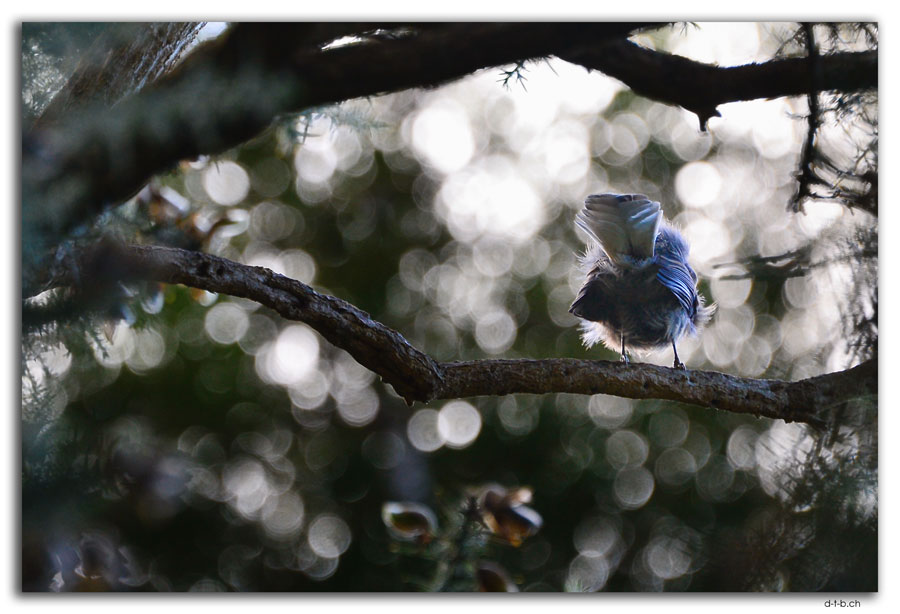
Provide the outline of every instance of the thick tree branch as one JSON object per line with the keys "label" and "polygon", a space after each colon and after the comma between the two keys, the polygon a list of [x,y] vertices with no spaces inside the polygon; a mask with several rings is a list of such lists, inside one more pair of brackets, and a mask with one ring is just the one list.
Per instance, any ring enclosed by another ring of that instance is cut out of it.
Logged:
{"label": "thick tree branch", "polygon": [[361,364],[378,374],[409,402],[429,398],[439,386],[439,368],[431,358],[413,347],[397,332],[372,319],[367,313],[340,299],[318,293],[307,285],[264,268],[245,265],[207,254],[174,248],[136,245],[127,246],[111,242],[102,242],[93,248],[74,255],[75,264],[64,273],[68,278],[57,278],[52,284],[81,283],[71,277],[76,275],[92,284],[120,280],[149,280],[182,285],[253,300],[272,309],[287,319],[306,323],[334,345],[348,352]]}
{"label": "thick tree branch", "polygon": [[72,109],[94,101],[110,107],[123,98],[158,80],[175,66],[202,28],[203,23],[121,23],[108,26],[104,33],[95,39],[88,50],[82,56],[74,72],[62,89],[55,94],[51,102],[42,112],[36,123],[45,126]]}
{"label": "thick tree branch", "polygon": [[878,88],[877,51],[832,54],[818,57],[817,72],[810,71],[808,58],[790,58],[733,67],[724,67],[696,62],[680,56],[656,52],[626,40],[621,40],[602,45],[580,49],[573,53],[563,52],[557,54],[563,59],[597,70],[622,81],[639,95],[680,106],[698,115],[702,127],[710,117],[718,115],[717,106],[724,103],[756,99],[809,94],[813,91],[835,90],[845,92]]}
{"label": "thick tree branch", "polygon": [[641,25],[632,23],[586,24],[447,24],[421,27],[415,35],[385,40],[380,38],[323,51],[319,48],[322,32],[316,24],[250,24],[237,25],[229,36],[196,52],[168,77],[114,107],[90,106],[68,116],[55,125],[32,130],[23,136],[23,233],[27,240],[24,256],[26,271],[77,224],[85,222],[108,205],[119,203],[138,191],[153,175],[166,171],[180,161],[227,150],[257,135],[279,114],[405,88],[437,85],[489,66],[549,55],[563,49],[626,36]]}
{"label": "thick tree branch", "polygon": [[[408,402],[515,393],[553,393],[606,394],[638,399],[665,399],[752,415],[806,423],[818,427],[826,426],[834,407],[858,397],[877,393],[877,362],[873,360],[848,370],[795,382],[743,378],[715,372],[677,370],[653,365],[571,359],[495,359],[439,363],[411,345],[401,334],[372,319],[369,315],[343,300],[316,292],[306,285],[263,268],[244,265],[211,255],[172,248],[105,243],[76,254],[77,266],[71,268],[93,281],[141,279],[180,284],[257,301],[291,320],[302,321],[389,383]],[[54,280],[54,284],[73,284],[72,275]]]}
{"label": "thick tree branch", "polygon": [[[222,42],[216,41],[188,57],[172,74],[112,108],[90,107],[60,119],[58,124],[31,131],[23,137],[22,176],[24,255],[26,274],[69,231],[109,205],[124,201],[155,175],[183,160],[224,151],[260,133],[278,114],[413,87],[431,87],[491,66],[506,65],[526,59],[556,55],[615,76],[642,95],[693,110],[705,121],[722,102],[809,93],[811,84],[803,58],[730,68],[720,68],[644,49],[625,40],[628,35],[651,24],[623,23],[470,23],[452,24],[384,25],[381,30],[396,30],[397,36],[384,36],[375,25],[360,24],[362,42],[325,50],[320,45],[331,35],[349,32],[345,27],[323,28],[321,24],[239,24]],[[821,87],[846,91],[877,86],[877,54],[873,52],[822,57]]]}

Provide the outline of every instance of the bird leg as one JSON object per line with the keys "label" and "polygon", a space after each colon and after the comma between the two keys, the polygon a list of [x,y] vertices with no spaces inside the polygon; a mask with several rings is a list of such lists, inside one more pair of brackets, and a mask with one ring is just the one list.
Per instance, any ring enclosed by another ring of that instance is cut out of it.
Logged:
{"label": "bird leg", "polygon": [[630,363],[626,353],[625,346],[625,341],[624,330],[621,334],[621,339],[622,343],[621,350],[621,361],[627,364]]}
{"label": "bird leg", "polygon": [[681,370],[686,370],[686,366],[680,361],[678,357],[677,350],[674,339],[672,343],[674,354],[674,368]]}

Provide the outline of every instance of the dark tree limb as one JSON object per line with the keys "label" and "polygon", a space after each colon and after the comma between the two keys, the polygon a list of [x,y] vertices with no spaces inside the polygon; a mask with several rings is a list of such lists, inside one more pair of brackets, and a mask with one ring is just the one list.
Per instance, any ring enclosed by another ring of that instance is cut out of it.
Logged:
{"label": "dark tree limb", "polygon": [[[245,265],[203,253],[163,247],[103,243],[74,255],[78,265],[69,268],[92,280],[149,280],[178,284],[249,299],[269,307],[287,319],[303,322],[379,376],[410,404],[417,401],[519,393],[545,394],[550,393],[605,394],[638,399],[664,399],[746,414],[806,423],[818,427],[826,427],[833,408],[853,399],[877,393],[877,360],[871,360],[851,369],[794,382],[744,378],[716,372],[678,370],[652,365],[564,358],[546,359],[493,359],[439,363],[410,344],[401,334],[372,319],[370,315],[340,299],[319,293],[307,285],[264,268]],[[53,280],[53,286],[78,283],[70,273]]]}
{"label": "dark tree limb", "polygon": [[593,361],[560,358],[540,360],[480,360],[442,364],[444,384],[434,398],[451,398],[518,393],[549,393],[604,394],[637,399],[663,399],[792,422],[802,422],[818,427],[826,425],[831,406],[850,399],[874,393],[877,385],[877,362],[873,360],[843,372],[838,372],[794,382],[745,378],[712,371],[686,371],[648,364],[623,363],[619,361]]}
{"label": "dark tree limb", "polygon": [[[91,249],[73,255],[74,265],[66,270],[66,276],[76,275],[94,285],[106,281],[145,280],[184,285],[209,291],[253,300],[272,309],[287,319],[306,323],[334,345],[348,352],[361,364],[378,374],[409,402],[429,398],[440,385],[440,372],[435,361],[409,344],[399,333],[372,319],[369,314],[338,298],[318,293],[306,284],[275,273],[269,269],[245,265],[207,254],[175,248],[102,242]],[[63,277],[52,281],[53,285],[81,282]]]}
{"label": "dark tree limb", "polygon": [[23,135],[22,169],[23,233],[26,237],[25,268],[39,260],[62,236],[109,205],[119,203],[136,193],[153,176],[169,169],[182,160],[223,152],[259,134],[278,114],[406,88],[435,86],[489,66],[550,55],[562,48],[627,36],[642,25],[633,23],[583,24],[448,24],[424,27],[414,36],[387,40],[377,39],[324,51],[319,48],[323,31],[317,24],[249,24],[238,24],[223,41],[214,41],[195,53],[165,78],[109,109],[101,105],[83,107],[52,126],[34,129]]}
{"label": "dark tree limb", "polygon": [[122,23],[109,25],[103,34],[96,38],[81,58],[74,72],[62,89],[54,95],[53,99],[37,120],[38,125],[45,126],[59,118],[72,109],[93,102],[110,107],[123,98],[156,81],[172,70],[202,28],[203,23]]}
{"label": "dark tree limb", "polygon": [[[154,175],[165,171],[182,160],[225,151],[259,134],[278,114],[414,87],[433,87],[484,68],[555,55],[604,72],[619,79],[639,94],[692,110],[705,121],[722,102],[808,93],[812,87],[804,58],[727,68],[712,66],[642,48],[627,41],[625,37],[652,24],[618,23],[493,23],[381,25],[361,24],[363,42],[326,50],[320,46],[329,36],[349,31],[344,28],[324,28],[319,24],[240,24],[222,41],[214,41],[190,56],[171,74],[112,108],[89,107],[61,118],[55,126],[30,131],[23,136],[22,173],[24,264],[28,273],[66,233],[104,209],[133,195]],[[877,53],[841,53],[821,58],[821,87],[846,91],[877,87]],[[384,36],[392,28],[405,35]]]}
{"label": "dark tree limb", "polygon": [[789,58],[732,67],[724,67],[698,62],[679,56],[653,51],[626,40],[619,40],[570,53],[564,52],[557,54],[563,59],[597,70],[622,81],[637,94],[656,100],[680,106],[698,115],[703,128],[710,117],[718,116],[717,108],[720,104],[764,98],[805,95],[813,91],[838,91],[847,92],[878,88],[877,51],[839,53],[817,57],[817,71],[811,72],[808,58]]}

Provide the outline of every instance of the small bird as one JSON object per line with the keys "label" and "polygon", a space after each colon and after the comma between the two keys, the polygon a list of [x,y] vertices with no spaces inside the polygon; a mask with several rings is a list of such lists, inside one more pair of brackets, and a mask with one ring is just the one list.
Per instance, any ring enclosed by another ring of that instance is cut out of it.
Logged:
{"label": "small bird", "polygon": [[680,233],[663,218],[660,204],[641,194],[608,194],[588,195],[583,209],[576,216],[575,224],[586,232],[592,240],[580,262],[588,276],[568,312],[584,320],[581,324],[583,341],[588,348],[600,341],[611,349],[621,348],[622,361],[628,362],[626,347],[639,351],[647,351],[671,345],[675,353],[674,364],[675,369],[686,369],[677,354],[676,341],[687,334],[695,334],[708,322],[715,310],[715,305],[707,306],[697,291],[697,275],[687,262],[689,247]]}

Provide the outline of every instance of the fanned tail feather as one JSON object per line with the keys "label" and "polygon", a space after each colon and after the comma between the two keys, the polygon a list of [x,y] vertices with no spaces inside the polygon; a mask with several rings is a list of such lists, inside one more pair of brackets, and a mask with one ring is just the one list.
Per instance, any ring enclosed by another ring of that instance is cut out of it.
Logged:
{"label": "fanned tail feather", "polygon": [[618,264],[639,262],[653,257],[655,242],[662,219],[660,203],[649,200],[645,195],[639,194],[618,195],[614,194],[588,195],[584,208],[576,215],[576,224],[598,243],[609,258]]}

